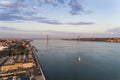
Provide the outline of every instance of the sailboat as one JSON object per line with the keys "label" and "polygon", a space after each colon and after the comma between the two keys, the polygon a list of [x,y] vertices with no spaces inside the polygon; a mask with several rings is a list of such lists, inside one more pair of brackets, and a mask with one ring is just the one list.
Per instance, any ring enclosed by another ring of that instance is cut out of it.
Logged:
{"label": "sailboat", "polygon": [[80,55],[78,58],[79,63],[81,60]]}

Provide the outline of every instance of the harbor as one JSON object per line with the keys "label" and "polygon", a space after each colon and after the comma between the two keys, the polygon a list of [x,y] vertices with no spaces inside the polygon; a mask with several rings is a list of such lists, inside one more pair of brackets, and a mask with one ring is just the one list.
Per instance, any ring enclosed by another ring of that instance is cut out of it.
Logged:
{"label": "harbor", "polygon": [[[20,40],[14,39],[13,40],[6,40],[8,41],[4,40],[3,42],[5,43],[8,48],[4,49],[0,51],[1,55],[0,62],[0,80],[19,80],[17,79],[22,80],[46,80],[40,64],[38,60],[36,55],[37,51],[36,51],[35,47],[30,44],[31,40],[19,39]],[[7,42],[9,41],[9,43]],[[4,45],[2,45],[4,46],[6,45]]]}

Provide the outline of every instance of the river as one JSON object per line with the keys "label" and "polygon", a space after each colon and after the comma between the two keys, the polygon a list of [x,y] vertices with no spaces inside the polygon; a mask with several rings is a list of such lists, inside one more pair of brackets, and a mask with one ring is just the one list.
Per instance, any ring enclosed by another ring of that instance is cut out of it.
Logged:
{"label": "river", "polygon": [[[98,42],[94,42],[74,41],[56,40],[49,40],[48,42],[45,40],[34,40],[34,42],[32,43],[39,51],[37,54],[39,61],[42,66],[43,70],[47,80],[120,80],[120,43],[116,43]],[[78,60],[79,58],[80,56],[80,60]]]}

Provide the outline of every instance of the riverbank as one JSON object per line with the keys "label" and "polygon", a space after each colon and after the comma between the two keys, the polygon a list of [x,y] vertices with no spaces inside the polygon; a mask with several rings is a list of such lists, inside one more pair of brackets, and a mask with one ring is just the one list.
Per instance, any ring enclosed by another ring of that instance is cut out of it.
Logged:
{"label": "riverbank", "polygon": [[36,76],[36,80],[46,80],[44,73],[41,66],[37,56],[35,51],[33,54],[33,56],[35,60],[35,62],[38,68],[41,73],[41,75],[40,76]]}
{"label": "riverbank", "polygon": [[16,80],[18,79],[23,80],[21,79],[30,80],[46,80],[44,74],[36,56],[36,52],[35,47],[31,45],[31,40],[25,39],[18,39],[20,40],[12,39],[11,41],[11,38],[9,42],[9,40],[5,41],[7,40],[2,40],[3,44],[4,42],[5,44],[8,48],[1,51],[1,55],[2,53],[0,60],[0,79],[4,79],[6,80],[10,79],[11,80],[16,79]]}
{"label": "riverbank", "polygon": [[62,40],[66,40],[71,41],[69,40],[82,41],[90,41],[103,42],[109,42],[120,43],[120,38],[68,38],[64,39],[60,39]]}

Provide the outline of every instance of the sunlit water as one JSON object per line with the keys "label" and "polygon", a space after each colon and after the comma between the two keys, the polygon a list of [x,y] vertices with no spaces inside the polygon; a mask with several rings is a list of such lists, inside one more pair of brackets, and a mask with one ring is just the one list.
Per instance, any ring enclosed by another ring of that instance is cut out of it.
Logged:
{"label": "sunlit water", "polygon": [[[97,42],[83,42],[73,41],[55,40],[50,40],[47,45],[47,41],[43,40],[35,40],[33,43],[33,44],[39,51],[37,54],[38,57],[41,64],[47,80],[120,80],[120,43],[115,43]],[[79,58],[80,56],[80,60],[79,62]]]}

